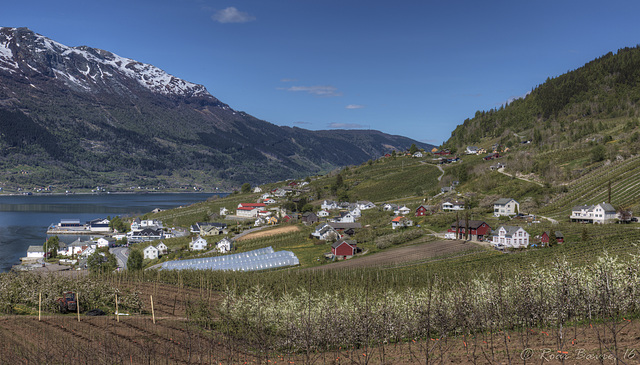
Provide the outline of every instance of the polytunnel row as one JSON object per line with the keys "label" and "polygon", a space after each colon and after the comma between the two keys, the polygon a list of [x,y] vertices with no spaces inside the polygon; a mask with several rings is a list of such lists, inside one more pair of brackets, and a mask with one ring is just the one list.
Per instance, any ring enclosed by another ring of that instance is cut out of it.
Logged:
{"label": "polytunnel row", "polygon": [[299,261],[293,252],[287,251],[274,252],[273,247],[268,247],[247,252],[236,254],[214,257],[166,262],[162,264],[162,269],[171,270],[220,270],[243,271],[250,271],[298,265]]}

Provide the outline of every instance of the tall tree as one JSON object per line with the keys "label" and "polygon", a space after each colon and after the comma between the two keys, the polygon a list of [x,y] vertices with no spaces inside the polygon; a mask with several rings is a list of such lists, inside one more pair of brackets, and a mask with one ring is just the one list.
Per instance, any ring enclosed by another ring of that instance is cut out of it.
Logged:
{"label": "tall tree", "polygon": [[139,250],[131,250],[127,261],[127,269],[133,271],[137,271],[142,269],[143,267],[143,255],[141,251]]}
{"label": "tall tree", "polygon": [[50,253],[49,257],[55,258],[59,249],[59,238],[58,236],[54,236],[49,238],[48,238],[44,245],[43,246],[45,253]]}

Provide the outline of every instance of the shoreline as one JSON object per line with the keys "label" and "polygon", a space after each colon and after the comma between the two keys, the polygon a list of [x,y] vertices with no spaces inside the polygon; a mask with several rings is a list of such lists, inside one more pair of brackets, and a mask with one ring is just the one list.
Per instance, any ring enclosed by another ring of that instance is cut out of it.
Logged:
{"label": "shoreline", "polygon": [[96,193],[88,192],[66,193],[61,193],[57,192],[53,193],[32,193],[28,194],[22,193],[8,193],[0,192],[0,197],[5,196],[62,196],[85,195],[135,195],[158,194],[206,194],[219,195],[223,194],[230,195],[230,192],[184,192],[176,191],[178,192],[168,191],[143,191],[135,192],[137,191],[130,192],[125,191],[121,192],[104,192]]}

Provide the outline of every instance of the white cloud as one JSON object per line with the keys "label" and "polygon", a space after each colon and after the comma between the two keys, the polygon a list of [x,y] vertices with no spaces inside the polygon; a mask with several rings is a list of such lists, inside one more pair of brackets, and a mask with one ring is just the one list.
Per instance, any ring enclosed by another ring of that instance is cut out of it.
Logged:
{"label": "white cloud", "polygon": [[345,107],[347,109],[361,109],[365,107],[364,105],[363,105],[350,104]]}
{"label": "white cloud", "polygon": [[288,88],[277,88],[281,90],[285,90],[293,92],[305,92],[313,95],[326,97],[330,97],[341,96],[343,93],[338,92],[336,87],[330,86],[292,86]]}
{"label": "white cloud", "polygon": [[225,9],[217,11],[213,16],[212,14],[212,19],[220,23],[244,23],[253,21],[257,18],[247,13],[239,11],[236,7],[228,7]]}
{"label": "white cloud", "polygon": [[363,129],[368,128],[367,126],[356,123],[330,123],[329,122],[328,127],[332,129]]}

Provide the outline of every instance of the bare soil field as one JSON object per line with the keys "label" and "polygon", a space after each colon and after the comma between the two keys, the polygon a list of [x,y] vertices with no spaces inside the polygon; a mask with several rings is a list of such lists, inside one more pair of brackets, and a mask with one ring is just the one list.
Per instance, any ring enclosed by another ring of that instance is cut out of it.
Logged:
{"label": "bare soil field", "polygon": [[379,344],[374,346],[342,348],[324,352],[296,353],[265,351],[246,345],[242,340],[223,333],[205,330],[182,319],[159,318],[154,325],[149,315],[122,318],[118,323],[112,316],[96,317],[82,316],[79,323],[74,315],[50,315],[38,320],[37,316],[0,316],[0,364],[249,364],[446,364],[615,364],[636,364],[640,362],[640,321],[622,321],[618,326],[615,340],[608,325],[598,324],[564,328],[561,337],[558,329],[529,329],[525,331],[497,331],[493,333],[480,333],[473,336],[461,336],[408,340],[397,343]]}
{"label": "bare soil field", "polygon": [[266,237],[278,235],[288,233],[299,231],[299,227],[291,225],[292,226],[286,226],[280,227],[273,229],[251,233],[237,238],[236,241]]}
{"label": "bare soil field", "polygon": [[453,254],[480,247],[474,243],[457,240],[441,240],[392,249],[385,250],[385,251],[361,257],[355,257],[351,259],[311,268],[308,270],[326,270],[346,268],[350,269],[357,268],[391,266],[396,266],[412,262],[433,258],[440,256]]}

